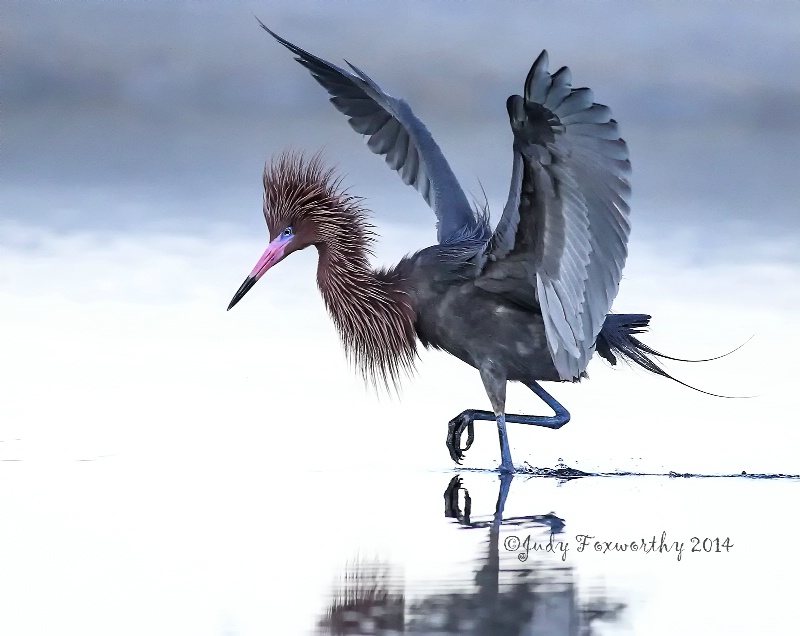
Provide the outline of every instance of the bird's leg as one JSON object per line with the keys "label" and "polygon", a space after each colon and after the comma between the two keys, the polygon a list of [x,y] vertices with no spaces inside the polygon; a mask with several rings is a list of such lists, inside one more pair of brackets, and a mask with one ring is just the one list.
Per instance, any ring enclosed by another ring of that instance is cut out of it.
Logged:
{"label": "bird's leg", "polygon": [[502,413],[497,416],[496,420],[498,429],[499,440],[501,452],[501,459],[500,472],[514,472],[514,468],[511,457],[506,428],[506,421],[505,414]]}
{"label": "bird's leg", "polygon": [[550,407],[554,412],[554,416],[535,416],[513,415],[507,416],[507,421],[517,423],[528,424],[557,429],[570,422],[570,413],[535,381],[526,385]]}
{"label": "bird's leg", "polygon": [[[449,422],[448,429],[447,445],[452,459],[458,464],[463,458],[465,453],[471,446],[474,440],[474,420],[494,420],[498,422],[498,428],[501,439],[501,455],[503,443],[503,433],[500,433],[501,425],[497,414],[487,411],[470,409],[464,411]],[[540,426],[557,429],[569,422],[570,416],[568,411],[536,382],[526,385],[543,400],[554,412],[554,416],[531,416],[515,414],[505,414],[501,430],[505,431],[505,423],[516,423]],[[467,441],[465,446],[461,448],[461,438],[465,429],[467,433]],[[485,378],[484,384],[487,388],[487,393],[491,395],[489,386]],[[503,386],[503,404],[505,390]]]}
{"label": "bird's leg", "polygon": [[[507,436],[504,413],[506,392],[506,377],[492,368],[484,368],[479,371],[494,412],[475,410],[466,410],[449,422],[448,429],[447,444],[451,457],[456,463],[460,463],[464,452],[469,449],[474,439],[474,419],[496,420],[497,425],[501,452],[501,463],[500,470],[504,472],[514,472]],[[467,429],[468,435],[466,447],[462,449],[460,442],[463,431]]]}
{"label": "bird's leg", "polygon": [[502,524],[502,518],[505,505],[513,478],[513,473],[501,473],[500,476],[501,485],[499,490],[494,519],[494,524]]}

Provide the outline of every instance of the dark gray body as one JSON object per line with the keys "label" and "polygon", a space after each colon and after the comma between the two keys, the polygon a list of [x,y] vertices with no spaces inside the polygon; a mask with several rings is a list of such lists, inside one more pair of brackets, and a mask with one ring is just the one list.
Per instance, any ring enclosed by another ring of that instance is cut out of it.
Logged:
{"label": "dark gray body", "polygon": [[491,368],[495,373],[509,380],[528,384],[534,381],[561,381],[548,348],[541,310],[521,306],[506,299],[501,295],[485,291],[475,284],[475,279],[468,275],[476,270],[467,263],[461,265],[442,254],[437,245],[402,260],[395,270],[399,276],[415,310],[417,335],[424,346],[443,350],[479,370]]}

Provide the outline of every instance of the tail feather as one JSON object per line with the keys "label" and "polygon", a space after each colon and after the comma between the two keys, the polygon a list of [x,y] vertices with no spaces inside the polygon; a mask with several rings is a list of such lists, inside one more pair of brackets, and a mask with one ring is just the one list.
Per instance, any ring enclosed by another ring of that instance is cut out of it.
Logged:
{"label": "tail feather", "polygon": [[746,342],[728,353],[715,357],[699,360],[689,360],[665,355],[653,349],[634,336],[647,331],[651,316],[644,314],[608,314],[596,342],[596,351],[614,366],[617,362],[616,354],[628,362],[633,363],[653,373],[674,381],[693,390],[716,397],[729,398],[738,397],[721,395],[709,392],[690,385],[674,377],[662,368],[654,358],[658,358],[688,362],[700,362],[716,360],[731,354],[743,346]]}

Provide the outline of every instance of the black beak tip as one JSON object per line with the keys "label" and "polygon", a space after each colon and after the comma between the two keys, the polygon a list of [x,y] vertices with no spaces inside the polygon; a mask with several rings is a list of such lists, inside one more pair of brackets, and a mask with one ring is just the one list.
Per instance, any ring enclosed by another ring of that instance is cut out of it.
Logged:
{"label": "black beak tip", "polygon": [[237,291],[233,298],[228,306],[226,311],[230,311],[244,296],[254,285],[257,279],[253,277],[248,276],[240,287]]}

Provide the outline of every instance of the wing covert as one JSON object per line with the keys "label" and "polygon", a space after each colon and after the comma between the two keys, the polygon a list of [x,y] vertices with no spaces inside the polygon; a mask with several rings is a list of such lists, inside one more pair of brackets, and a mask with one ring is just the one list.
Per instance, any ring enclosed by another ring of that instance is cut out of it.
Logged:
{"label": "wing covert", "polygon": [[437,238],[440,243],[456,242],[461,239],[479,236],[488,237],[488,226],[474,212],[442,152],[425,126],[414,114],[408,104],[387,94],[361,70],[348,62],[351,72],[336,66],[296,46],[274,33],[259,20],[260,26],[296,56],[296,60],[310,71],[315,80],[326,89],[334,106],[347,117],[350,125],[355,131],[367,137],[367,145],[372,152],[383,156],[391,169],[397,171],[404,183],[413,186],[423,197],[437,217]]}
{"label": "wing covert", "polygon": [[565,66],[551,75],[548,71],[548,56],[544,50],[534,63],[525,81],[524,96],[514,95],[506,101],[514,138],[512,177],[508,201],[487,249],[487,263],[476,284],[522,305],[541,308],[549,349],[562,380],[579,379],[593,353],[595,342],[618,290],[626,257],[629,232],[630,165],[627,148],[608,107],[595,103],[590,88],[571,88],[571,73]]}

